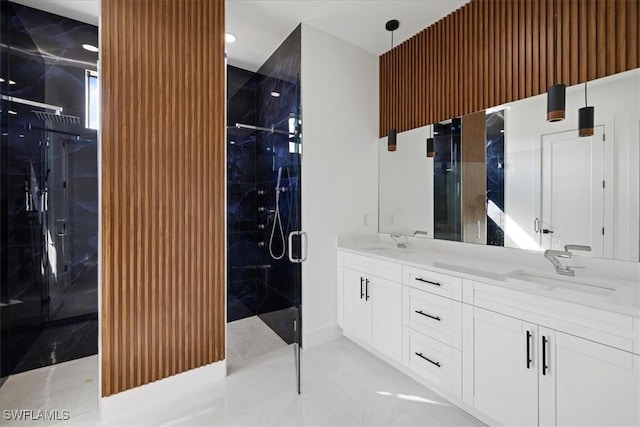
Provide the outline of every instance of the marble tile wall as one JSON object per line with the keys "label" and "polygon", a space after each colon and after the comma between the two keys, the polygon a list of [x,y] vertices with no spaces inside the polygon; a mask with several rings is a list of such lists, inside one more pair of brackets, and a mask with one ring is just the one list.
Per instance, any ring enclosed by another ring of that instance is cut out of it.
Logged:
{"label": "marble tile wall", "polygon": [[43,108],[5,101],[0,102],[0,122],[2,130],[0,150],[0,226],[0,282],[0,368],[2,376],[97,353],[97,260],[98,210],[97,131],[85,128],[85,70],[96,70],[97,54],[82,49],[82,44],[98,45],[97,27],[9,2],[2,2],[0,17],[0,85],[1,94],[63,107],[62,114],[79,117],[79,123],[73,124],[41,120],[32,112]]}

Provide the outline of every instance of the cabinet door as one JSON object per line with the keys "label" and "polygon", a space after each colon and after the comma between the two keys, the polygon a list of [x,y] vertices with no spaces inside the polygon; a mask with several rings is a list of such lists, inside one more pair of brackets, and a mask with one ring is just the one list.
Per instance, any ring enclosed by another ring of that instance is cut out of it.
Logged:
{"label": "cabinet door", "polygon": [[564,426],[613,425],[636,426],[640,425],[640,356],[597,343],[558,332],[553,333],[540,328],[540,335],[549,337],[547,358],[548,362],[547,375],[540,377],[540,424]]}
{"label": "cabinet door", "polygon": [[368,300],[371,330],[370,331],[370,344],[379,351],[400,363],[402,362],[402,285],[398,283],[383,279],[372,277],[368,277],[369,282],[368,287],[369,296]]}
{"label": "cabinet door", "polygon": [[474,312],[474,407],[504,425],[538,425],[538,374],[534,354],[535,338],[538,327],[519,320],[475,307]]}
{"label": "cabinet door", "polygon": [[344,330],[363,342],[367,342],[367,324],[365,292],[365,274],[348,268],[343,268],[343,293],[342,297],[343,311],[343,324]]}

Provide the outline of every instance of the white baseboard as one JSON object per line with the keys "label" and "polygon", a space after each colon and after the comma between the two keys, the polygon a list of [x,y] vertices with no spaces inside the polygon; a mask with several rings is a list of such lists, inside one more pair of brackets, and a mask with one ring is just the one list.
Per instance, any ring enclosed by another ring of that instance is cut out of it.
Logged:
{"label": "white baseboard", "polygon": [[303,329],[303,335],[302,344],[304,349],[307,349],[326,343],[342,336],[342,330],[337,323],[328,325],[305,333]]}
{"label": "white baseboard", "polygon": [[128,390],[100,399],[100,411],[102,419],[109,419],[139,408],[150,403],[173,399],[179,395],[184,394],[185,390],[194,389],[224,379],[227,373],[226,359],[221,361],[197,368]]}

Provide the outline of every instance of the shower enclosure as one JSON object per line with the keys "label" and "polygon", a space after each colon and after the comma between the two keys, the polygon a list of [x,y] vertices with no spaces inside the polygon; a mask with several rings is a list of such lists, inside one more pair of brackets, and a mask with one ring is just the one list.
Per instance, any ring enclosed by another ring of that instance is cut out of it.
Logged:
{"label": "shower enclosure", "polygon": [[302,232],[300,211],[301,180],[302,121],[300,107],[300,31],[298,27],[283,43],[256,73],[231,66],[227,67],[228,95],[227,140],[228,236],[228,263],[227,310],[229,322],[256,316],[287,344],[294,344],[294,348],[299,349],[301,332],[301,263],[306,255],[306,235]]}
{"label": "shower enclosure", "polygon": [[98,54],[84,50],[81,44],[97,44],[97,27],[9,2],[1,2],[0,26],[0,226],[0,369],[3,380],[9,375],[97,353],[97,245],[98,223],[97,134],[88,119],[88,111],[96,109],[95,91],[90,95],[91,79],[95,77]]}

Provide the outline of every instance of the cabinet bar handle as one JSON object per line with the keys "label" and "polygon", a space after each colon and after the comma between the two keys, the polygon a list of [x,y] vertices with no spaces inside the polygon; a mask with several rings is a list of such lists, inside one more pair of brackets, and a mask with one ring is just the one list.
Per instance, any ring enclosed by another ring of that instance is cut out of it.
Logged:
{"label": "cabinet bar handle", "polygon": [[369,294],[369,283],[370,283],[369,279],[365,279],[365,300],[368,301],[370,297]]}
{"label": "cabinet bar handle", "polygon": [[364,293],[363,286],[364,279],[362,276],[360,279],[360,298],[362,299],[364,297]]}
{"label": "cabinet bar handle", "polygon": [[415,310],[415,313],[417,313],[421,315],[425,316],[438,321],[441,321],[441,318],[436,316],[435,316],[425,313],[420,310]]}
{"label": "cabinet bar handle", "polygon": [[441,284],[440,283],[427,280],[420,277],[416,277],[415,280],[422,282],[431,284],[437,286],[441,286]]}
{"label": "cabinet bar handle", "polygon": [[542,338],[542,374],[545,375],[548,368],[547,366],[546,353],[546,346],[548,341],[546,337],[544,335]]}
{"label": "cabinet bar handle", "polygon": [[527,359],[526,366],[527,364],[527,369],[530,369],[531,363],[532,362],[530,350],[531,345],[531,339],[532,335],[530,331],[526,331],[527,341],[526,345]]}
{"label": "cabinet bar handle", "polygon": [[441,366],[439,362],[435,362],[424,356],[423,355],[422,353],[415,352],[415,356],[416,355],[421,358],[425,360],[438,367],[442,367]]}

